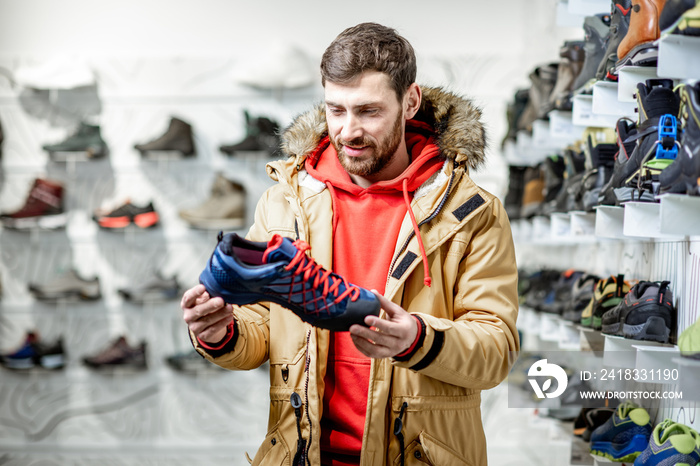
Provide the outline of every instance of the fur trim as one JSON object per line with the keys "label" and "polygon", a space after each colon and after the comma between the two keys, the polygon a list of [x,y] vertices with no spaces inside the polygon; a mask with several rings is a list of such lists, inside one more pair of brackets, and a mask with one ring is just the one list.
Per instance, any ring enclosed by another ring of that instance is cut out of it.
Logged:
{"label": "fur trim", "polygon": [[[467,164],[471,170],[477,168],[485,161],[485,150],[487,143],[486,132],[481,120],[481,110],[470,100],[456,95],[441,88],[422,87],[422,99],[421,106],[415,118],[431,125],[435,130],[437,144],[444,156],[454,161],[456,165]],[[297,159],[296,166],[301,167],[306,157],[328,133],[325,116],[325,108],[323,104],[319,104],[311,110],[296,117],[290,126],[282,133],[282,147],[286,154]]]}

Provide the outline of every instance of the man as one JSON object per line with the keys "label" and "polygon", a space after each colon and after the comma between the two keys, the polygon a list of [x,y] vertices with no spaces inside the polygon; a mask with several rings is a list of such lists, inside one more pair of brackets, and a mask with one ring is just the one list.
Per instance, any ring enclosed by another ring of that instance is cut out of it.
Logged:
{"label": "man", "polygon": [[325,103],[296,119],[283,135],[283,145],[289,159],[268,164],[268,174],[279,183],[267,191],[257,206],[255,221],[246,238],[255,241],[268,241],[275,233],[309,242],[313,259],[356,285],[375,290],[384,312],[364,319],[367,326],[353,325],[348,332],[331,332],[305,324],[288,309],[267,302],[235,308],[218,298],[210,298],[201,284],[183,295],[182,306],[195,348],[206,358],[228,369],[252,369],[270,360],[271,400],[268,433],[252,464],[365,465],[402,464],[410,458],[441,465],[486,465],[486,446],[480,414],[480,391],[498,385],[508,373],[511,355],[520,348],[517,333],[517,271],[509,223],[500,201],[474,184],[467,174],[484,160],[485,132],[479,120],[480,112],[470,102],[439,89],[421,88],[415,83],[416,61],[412,46],[392,29],[368,22],[343,31],[325,51],[321,65]]}

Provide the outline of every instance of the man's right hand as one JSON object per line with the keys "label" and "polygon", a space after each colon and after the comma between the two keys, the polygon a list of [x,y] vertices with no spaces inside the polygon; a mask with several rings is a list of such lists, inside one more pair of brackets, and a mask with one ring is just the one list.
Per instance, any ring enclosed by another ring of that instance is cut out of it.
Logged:
{"label": "man's right hand", "polygon": [[203,285],[200,284],[184,292],[181,302],[181,307],[183,311],[183,318],[192,333],[200,340],[209,344],[215,344],[221,341],[226,336],[227,326],[233,321],[232,305],[224,303],[223,298],[217,297],[211,298]]}

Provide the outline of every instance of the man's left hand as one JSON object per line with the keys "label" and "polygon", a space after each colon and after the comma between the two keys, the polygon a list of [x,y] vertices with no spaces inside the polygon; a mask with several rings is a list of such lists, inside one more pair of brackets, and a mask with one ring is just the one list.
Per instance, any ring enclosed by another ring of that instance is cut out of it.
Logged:
{"label": "man's left hand", "polygon": [[383,296],[372,290],[379,301],[382,308],[386,313],[387,319],[382,319],[376,316],[365,316],[365,323],[368,327],[356,324],[351,326],[349,330],[353,341],[358,350],[368,357],[375,358],[385,358],[392,357],[405,351],[412,345],[418,335],[418,324],[414,318],[400,306],[388,300]]}

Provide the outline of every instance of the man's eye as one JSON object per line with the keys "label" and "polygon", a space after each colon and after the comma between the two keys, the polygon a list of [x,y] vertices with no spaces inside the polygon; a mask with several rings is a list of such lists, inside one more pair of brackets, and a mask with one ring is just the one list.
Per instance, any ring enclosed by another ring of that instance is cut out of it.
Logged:
{"label": "man's eye", "polygon": [[329,112],[333,115],[339,115],[343,113],[343,110],[338,108],[329,108]]}
{"label": "man's eye", "polygon": [[377,113],[379,111],[376,109],[364,109],[362,112],[363,114],[368,115],[373,115]]}

